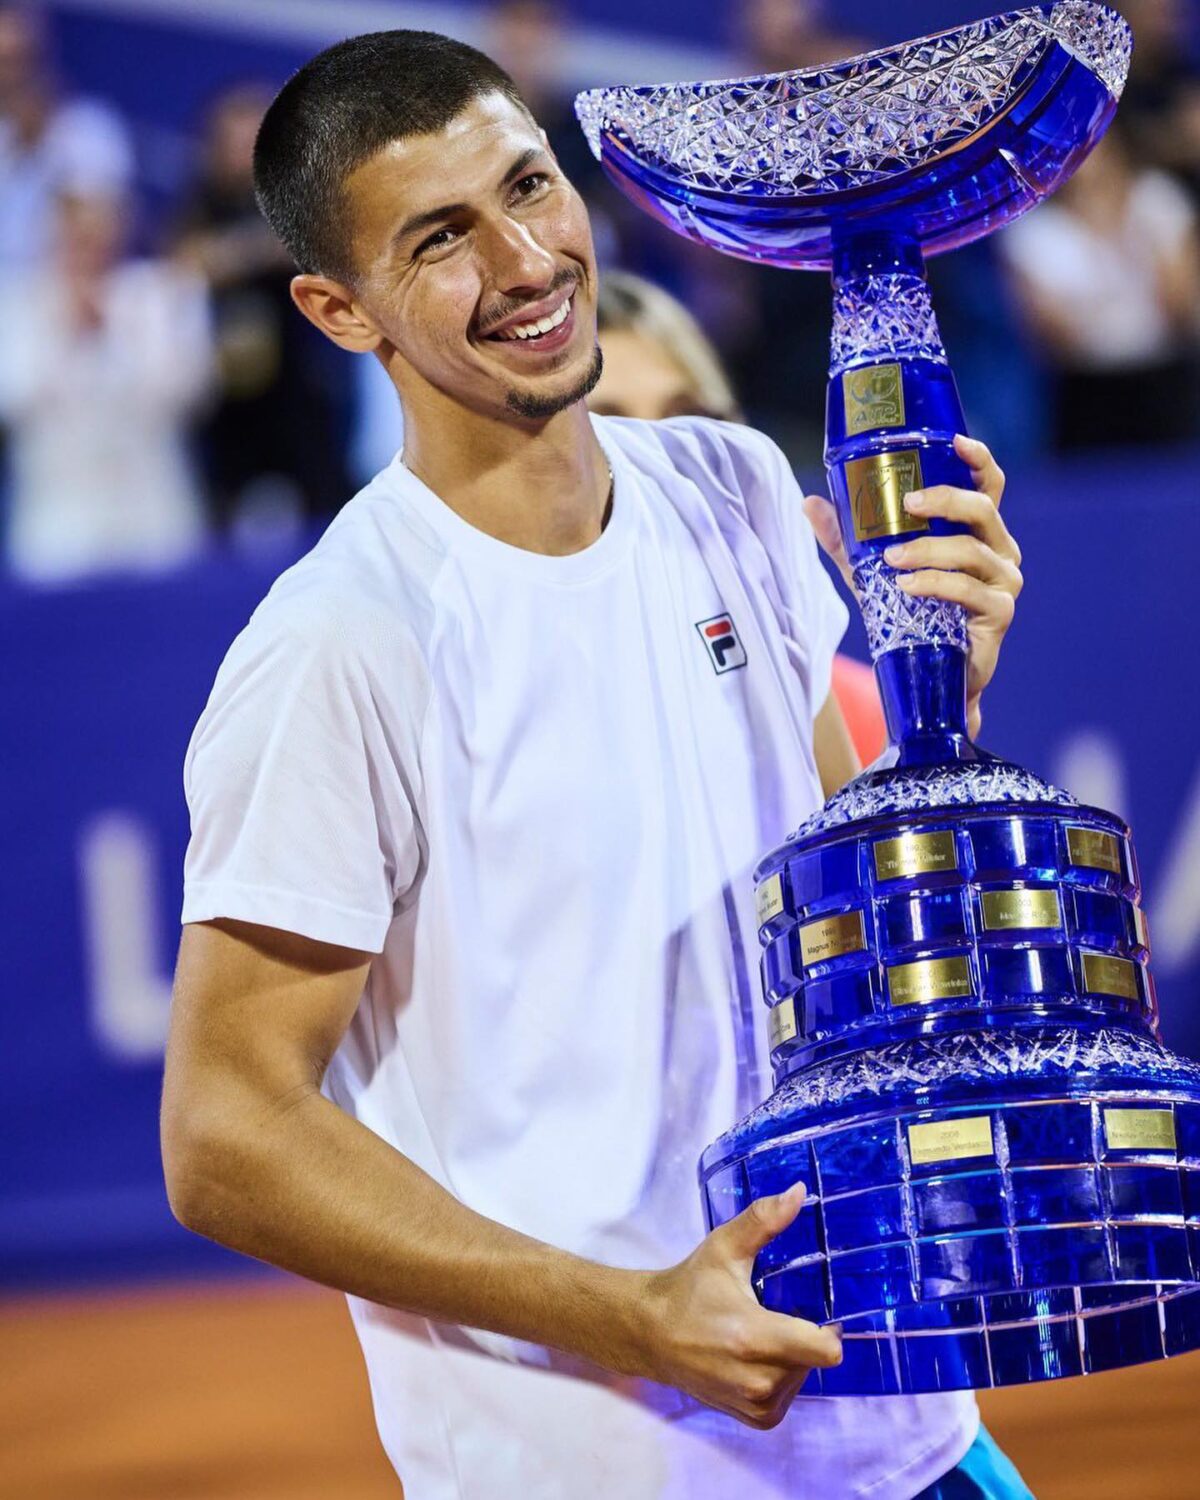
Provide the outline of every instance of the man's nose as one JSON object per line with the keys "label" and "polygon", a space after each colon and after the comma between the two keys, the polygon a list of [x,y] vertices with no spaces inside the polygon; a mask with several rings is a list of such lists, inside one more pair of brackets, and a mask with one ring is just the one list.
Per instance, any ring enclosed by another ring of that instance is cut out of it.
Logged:
{"label": "man's nose", "polygon": [[553,255],[542,246],[526,226],[508,218],[503,218],[490,225],[485,237],[485,248],[487,263],[497,291],[508,295],[518,291],[543,289],[554,274],[555,262]]}

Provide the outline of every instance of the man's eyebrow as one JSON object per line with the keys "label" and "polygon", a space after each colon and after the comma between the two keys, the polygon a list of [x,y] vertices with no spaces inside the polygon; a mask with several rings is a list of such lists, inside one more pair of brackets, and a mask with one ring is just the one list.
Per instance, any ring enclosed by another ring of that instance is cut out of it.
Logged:
{"label": "man's eyebrow", "polygon": [[[392,237],[392,243],[397,245],[413,234],[469,209],[469,205],[459,202],[439,206],[412,216],[401,225]],[[543,154],[544,147],[528,147],[512,163],[501,180],[501,186],[508,186],[521,175],[532,161]]]}

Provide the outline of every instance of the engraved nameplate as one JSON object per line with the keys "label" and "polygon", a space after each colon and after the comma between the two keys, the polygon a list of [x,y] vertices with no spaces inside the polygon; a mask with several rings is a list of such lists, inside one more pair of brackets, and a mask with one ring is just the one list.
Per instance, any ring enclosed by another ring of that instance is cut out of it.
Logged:
{"label": "engraved nameplate", "polygon": [[862,914],[859,910],[817,919],[807,923],[799,929],[799,934],[802,964],[806,966],[866,948],[866,942]]}
{"label": "engraved nameplate", "polygon": [[1052,929],[1062,926],[1061,910],[1057,891],[1049,889],[1012,889],[981,892],[981,906],[984,928],[988,930],[1037,929]]}
{"label": "engraved nameplate", "polygon": [[924,487],[918,450],[902,450],[877,454],[847,462],[844,467],[855,537],[860,541],[907,532],[929,530],[929,521],[906,512],[901,501],[905,494]]}
{"label": "engraved nameplate", "polygon": [[1119,841],[1112,833],[1071,824],[1066,830],[1066,836],[1069,860],[1072,864],[1122,874],[1122,865]]}
{"label": "engraved nameplate", "polygon": [[894,838],[879,841],[873,847],[875,869],[877,878],[883,880],[905,877],[920,873],[953,870],[958,867],[957,848],[952,830],[922,833],[906,833]]}
{"label": "engraved nameplate", "polygon": [[777,873],[758,885],[756,892],[756,919],[760,928],[784,910],[781,875]]}
{"label": "engraved nameplate", "polygon": [[789,997],[770,1009],[768,1013],[768,1027],[769,1049],[772,1050],[796,1037],[798,1030],[795,1017],[795,1008],[793,999]]}
{"label": "engraved nameplate", "polygon": [[1172,1110],[1143,1108],[1106,1108],[1103,1112],[1104,1129],[1107,1145],[1112,1149],[1130,1149],[1175,1151],[1177,1144],[1174,1115]]}
{"label": "engraved nameplate", "polygon": [[972,1158],[994,1155],[991,1116],[980,1116],[914,1124],[908,1127],[910,1159],[913,1165],[925,1165],[953,1159]]}
{"label": "engraved nameplate", "polygon": [[1131,961],[1120,957],[1090,952],[1082,952],[1081,957],[1084,988],[1088,991],[1136,1000],[1141,998],[1137,977],[1137,966]]}
{"label": "engraved nameplate", "polygon": [[848,437],[871,429],[902,426],[906,420],[901,366],[897,363],[887,363],[846,371],[842,377],[846,432]]}
{"label": "engraved nameplate", "polygon": [[888,968],[887,973],[889,999],[893,1005],[922,1004],[945,998],[969,996],[973,991],[969,962],[965,955],[921,960]]}

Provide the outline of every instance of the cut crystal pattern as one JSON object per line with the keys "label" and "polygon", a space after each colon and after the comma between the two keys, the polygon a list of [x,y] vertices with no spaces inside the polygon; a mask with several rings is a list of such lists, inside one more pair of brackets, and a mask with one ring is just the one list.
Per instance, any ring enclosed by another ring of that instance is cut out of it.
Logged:
{"label": "cut crystal pattern", "polygon": [[836,792],[817,813],[800,826],[787,842],[808,838],[854,821],[897,813],[996,803],[1027,802],[1077,806],[1077,799],[1024,769],[998,759],[972,763],[954,763],[863,773]]}
{"label": "cut crystal pattern", "polygon": [[855,568],[854,578],[873,660],[892,650],[916,644],[947,645],[966,652],[968,648],[967,614],[961,605],[940,599],[911,596],[898,586],[898,572],[885,562],[880,553],[867,553]]}
{"label": "cut crystal pattern", "polygon": [[1116,100],[1120,100],[1129,70],[1133,38],[1127,23],[1116,12],[1084,0],[1060,0],[1052,12],[1050,26],[1061,45],[1099,77]]}
{"label": "cut crystal pattern", "polygon": [[602,133],[615,132],[642,158],[669,171],[676,181],[698,189],[761,196],[802,196],[860,187],[923,165],[980,130],[997,114],[1052,42],[1059,41],[1117,93],[1127,71],[1130,48],[1128,28],[1120,16],[1089,0],[1063,0],[1049,17],[1039,8],[1014,11],[906,44],[861,55],[826,69],[711,82],[597,89],[579,95],[575,109],[595,156],[600,157]]}
{"label": "cut crystal pattern", "polygon": [[1091,1030],[1073,1027],[1000,1031],[968,1031],[890,1044],[809,1066],[795,1073],[737,1126],[733,1135],[757,1134],[757,1128],[807,1110],[827,1110],[896,1091],[915,1097],[921,1090],[944,1090],[948,1080],[968,1085],[1010,1079],[1097,1078],[1098,1082],[1116,1073],[1141,1073],[1157,1084],[1169,1073],[1177,1085],[1200,1089],[1200,1066],[1171,1052],[1143,1034],[1122,1028]]}
{"label": "cut crystal pattern", "polygon": [[906,273],[887,273],[835,283],[831,351],[831,375],[835,376],[856,363],[903,358],[924,358],[943,364],[947,362],[926,282],[919,276]]}

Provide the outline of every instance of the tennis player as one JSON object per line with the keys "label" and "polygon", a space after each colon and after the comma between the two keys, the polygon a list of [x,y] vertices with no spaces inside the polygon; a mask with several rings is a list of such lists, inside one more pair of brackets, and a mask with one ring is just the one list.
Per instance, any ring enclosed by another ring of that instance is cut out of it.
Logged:
{"label": "tennis player", "polygon": [[[767,1092],[751,879],[753,863],[858,769],[828,683],[847,613],[820,563],[814,532],[844,567],[828,503],[804,503],[782,454],[760,433],[703,418],[648,422],[591,417],[584,399],[598,378],[596,265],[586,212],[508,76],[476,50],[427,32],[360,35],[317,56],[285,85],[263,121],[255,158],[261,207],[296,259],[295,305],[340,347],[380,359],[404,407],[404,451],[344,508],[312,552],[278,580],[228,653],[187,753],[185,778],[193,825],[163,1112],[164,1163],[173,1210],[194,1231],[349,1293],[384,1445],[412,1500],[893,1500],[1028,1493],[980,1432],[971,1395],[831,1400],[798,1396],[808,1371],[839,1361],[838,1332],[762,1310],[748,1281],[755,1254],[800,1211],[801,1183],[705,1236],[694,1173],[698,1152]],[[969,613],[972,723],[1020,590],[1019,552],[997,511],[1004,479],[985,446],[961,439],[976,489],[936,488],[911,497],[913,512],[965,522],[970,535],[911,540],[893,553],[911,593],[960,601]]]}

